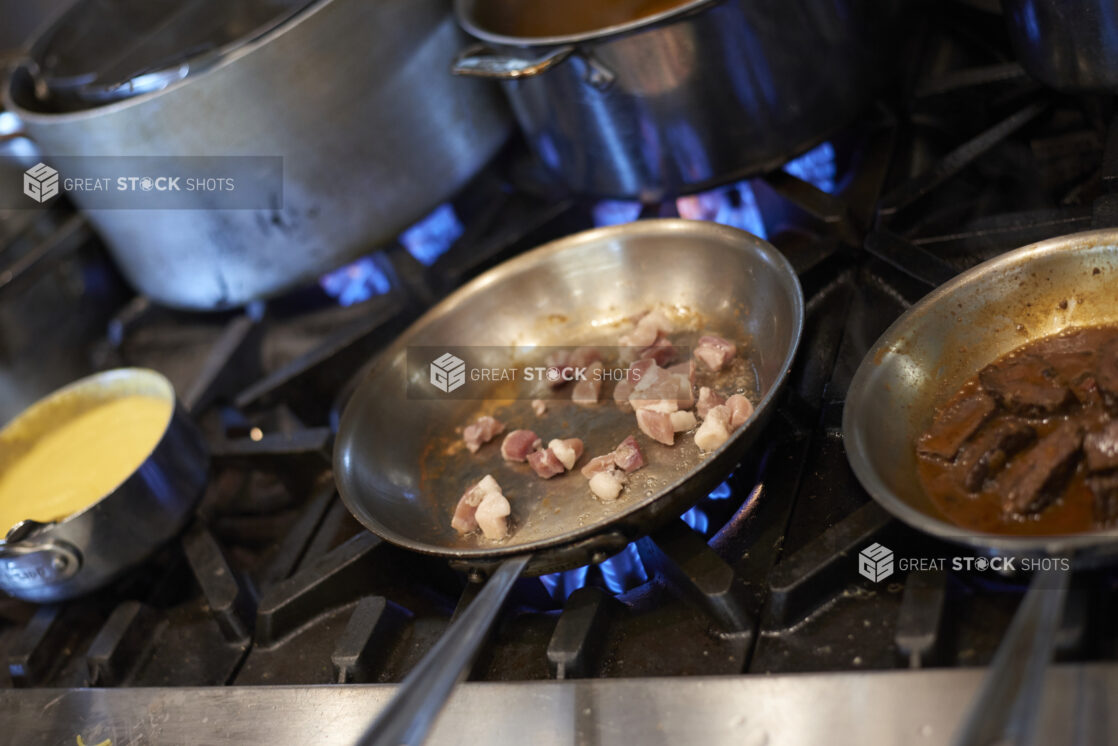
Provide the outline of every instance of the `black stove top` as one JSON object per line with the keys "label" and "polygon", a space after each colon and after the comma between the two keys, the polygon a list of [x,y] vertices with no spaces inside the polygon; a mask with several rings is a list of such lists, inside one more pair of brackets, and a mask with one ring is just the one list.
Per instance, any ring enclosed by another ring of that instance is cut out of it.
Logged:
{"label": "black stove top", "polygon": [[[841,432],[842,401],[854,370],[875,339],[906,307],[962,269],[1027,242],[1118,222],[1118,126],[1111,97],[1057,95],[1032,82],[1013,61],[998,17],[960,4],[931,14],[914,32],[901,79],[854,123],[780,171],[665,204],[644,205],[573,198],[550,186],[517,141],[461,194],[393,244],[299,292],[235,312],[204,316],[161,309],[126,292],[80,219],[62,215],[6,244],[28,244],[0,275],[0,328],[28,329],[38,322],[30,299],[65,288],[73,306],[50,309],[59,331],[36,341],[8,335],[0,353],[22,362],[55,359],[44,339],[63,346],[51,376],[122,365],[151,366],[168,376],[206,434],[215,456],[210,482],[188,530],[144,565],[94,596],[51,607],[0,599],[0,687],[206,686],[400,681],[477,591],[480,583],[437,560],[399,550],[360,528],[337,498],[329,469],[333,427],[356,378],[380,348],[434,301],[480,271],[546,240],[604,223],[664,215],[717,219],[766,235],[797,267],[807,300],[807,319],[799,357],[771,429],[728,481],[681,520],[601,565],[537,579],[522,579],[470,674],[473,680],[506,681],[938,667],[987,664],[1024,590],[1015,580],[947,570],[897,572],[879,584],[858,576],[857,554],[874,541],[931,557],[951,550],[894,522],[868,498],[847,467]],[[1086,578],[1073,590],[1058,646],[1064,660],[1114,658],[1112,576]],[[12,400],[44,393],[25,376],[14,376]]]}

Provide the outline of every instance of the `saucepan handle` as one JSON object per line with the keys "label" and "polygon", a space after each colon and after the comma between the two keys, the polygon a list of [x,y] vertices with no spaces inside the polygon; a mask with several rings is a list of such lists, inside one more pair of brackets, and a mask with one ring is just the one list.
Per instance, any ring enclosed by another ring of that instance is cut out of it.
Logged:
{"label": "saucepan handle", "polygon": [[463,50],[452,64],[452,74],[508,81],[537,76],[546,72],[560,63],[573,56],[583,64],[582,77],[587,84],[600,90],[608,88],[615,78],[614,73],[588,54],[578,52],[573,45],[560,46],[530,58],[502,54],[483,44],[479,44]]}
{"label": "saucepan handle", "polygon": [[32,587],[55,584],[71,577],[81,568],[81,556],[76,548],[65,542],[58,540],[33,541],[33,534],[45,525],[35,521],[27,520],[18,524],[9,531],[5,539],[0,540],[0,587],[15,588]]}
{"label": "saucepan handle", "polygon": [[507,560],[499,566],[473,601],[404,680],[395,695],[359,741],[360,746],[398,746],[402,744],[418,745],[422,743],[455,686],[464,675],[513,586],[529,561],[528,556]]}
{"label": "saucepan handle", "polygon": [[997,651],[974,704],[955,737],[954,746],[988,746],[992,744],[1031,744],[1036,716],[1039,711],[1049,664],[1063,612],[1070,574],[1068,570],[1052,569],[1036,571],[1008,631]]}
{"label": "saucepan handle", "polygon": [[460,53],[453,63],[451,70],[454,75],[478,77],[503,80],[512,80],[540,75],[570,57],[575,51],[575,47],[570,45],[561,46],[531,58],[525,58],[501,54],[484,44],[478,44],[467,48]]}

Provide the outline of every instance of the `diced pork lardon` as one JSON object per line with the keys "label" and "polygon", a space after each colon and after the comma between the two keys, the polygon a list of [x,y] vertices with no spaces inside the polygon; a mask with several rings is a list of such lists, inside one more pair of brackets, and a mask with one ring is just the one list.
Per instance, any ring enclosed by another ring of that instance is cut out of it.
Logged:
{"label": "diced pork lardon", "polygon": [[593,494],[603,501],[612,502],[618,498],[627,480],[626,473],[614,467],[610,467],[593,475],[589,480],[589,487]]}
{"label": "diced pork lardon", "polygon": [[660,335],[671,331],[671,324],[662,311],[658,310],[653,310],[640,318],[631,332],[623,335],[619,338],[619,345],[623,347],[632,347],[644,349],[654,344]]}
{"label": "diced pork lardon", "polygon": [[599,362],[594,362],[585,368],[585,376],[576,383],[572,393],[572,401],[583,406],[597,404],[603,382],[603,374],[604,366]]}
{"label": "diced pork lardon", "polygon": [[550,448],[547,448],[542,450],[536,451],[529,455],[527,460],[529,465],[538,476],[544,479],[548,479],[562,473],[566,470],[562,462]]}
{"label": "diced pork lardon", "polygon": [[629,436],[610,453],[594,458],[582,468],[582,474],[588,478],[591,491],[600,499],[607,501],[617,500],[627,479],[627,474],[637,470],[645,464],[634,436]]}
{"label": "diced pork lardon", "polygon": [[613,452],[590,459],[590,461],[581,468],[582,475],[588,479],[599,472],[615,468],[616,464]]}
{"label": "diced pork lardon", "polygon": [[702,423],[695,433],[695,442],[702,451],[713,451],[726,442],[734,430],[744,425],[753,412],[753,406],[743,395],[735,394],[728,398],[724,404],[718,405],[709,409]]}
{"label": "diced pork lardon", "polygon": [[667,372],[675,375],[685,377],[690,385],[694,385],[696,378],[696,368],[693,359],[688,361],[672,365],[666,368]]}
{"label": "diced pork lardon", "polygon": [[725,403],[725,398],[720,395],[708,387],[700,387],[698,399],[696,405],[696,411],[699,418],[705,418],[710,409],[714,407]]}
{"label": "diced pork lardon", "polygon": [[646,372],[654,366],[659,367],[653,358],[645,358],[634,361],[629,365],[627,379],[635,385],[639,382]]}
{"label": "diced pork lardon", "polygon": [[629,400],[636,413],[637,424],[640,430],[653,439],[666,445],[674,445],[674,432],[691,428],[694,423],[687,424],[688,418],[677,415],[673,421],[673,413],[691,408],[694,401],[692,386],[693,364],[683,364],[664,369],[654,363],[644,370],[634,388]]}
{"label": "diced pork lardon", "polygon": [[570,438],[566,439],[553,439],[548,444],[548,450],[552,451],[567,470],[572,470],[575,464],[582,454],[584,446],[582,440],[578,438]]}
{"label": "diced pork lardon", "polygon": [[485,444],[504,431],[504,424],[490,416],[483,416],[472,424],[465,427],[463,431],[463,438],[470,452],[475,453]]}
{"label": "diced pork lardon", "polygon": [[451,523],[451,527],[463,535],[477,529],[478,525],[476,521],[476,510],[487,493],[493,489],[500,489],[492,475],[488,475],[466,491],[458,502]]}
{"label": "diced pork lardon", "polygon": [[720,371],[728,361],[733,358],[736,353],[736,346],[728,340],[714,335],[703,335],[699,340],[694,352],[694,357],[702,362],[713,371]]}
{"label": "diced pork lardon", "polygon": [[683,410],[673,412],[669,415],[674,433],[683,432],[694,428],[697,424],[697,420],[695,416],[692,412]]}
{"label": "diced pork lardon", "polygon": [[662,367],[672,362],[676,358],[678,351],[671,341],[665,335],[659,335],[652,344],[638,352],[638,358],[644,360],[654,360],[658,365]]}
{"label": "diced pork lardon", "polygon": [[490,475],[486,475],[475,485],[466,491],[458,502],[451,524],[454,529],[461,534],[467,534],[479,529],[487,539],[496,540],[505,538],[508,530],[507,520],[512,508],[495,479]]}
{"label": "diced pork lardon", "polygon": [[633,436],[629,436],[612,451],[592,459],[580,470],[584,477],[590,478],[595,474],[616,467],[627,473],[637,470],[644,465],[643,456],[640,451],[639,446]]}
{"label": "diced pork lardon", "polygon": [[576,372],[587,368],[602,359],[600,351],[592,347],[579,347],[572,350],[559,350],[549,355],[545,360],[545,364],[549,369],[547,378],[549,385],[553,388],[560,386],[569,381],[574,380]]}
{"label": "diced pork lardon", "polygon": [[548,409],[546,401],[541,399],[536,399],[531,401],[531,407],[534,414],[538,417],[542,417],[547,413]]}
{"label": "diced pork lardon", "polygon": [[543,441],[531,430],[517,429],[507,435],[501,445],[501,455],[506,461],[522,462],[528,459],[529,455],[541,447]]}
{"label": "diced pork lardon", "polygon": [[674,444],[674,436],[675,432],[670,412],[665,412],[653,405],[636,409],[636,419],[638,428],[652,439],[669,446]]}
{"label": "diced pork lardon", "polygon": [[511,512],[511,506],[506,497],[501,494],[491,493],[486,495],[477,509],[475,516],[477,523],[485,538],[492,540],[504,539],[508,533],[508,518]]}
{"label": "diced pork lardon", "polygon": [[634,436],[628,436],[613,452],[595,458],[582,469],[582,473],[588,477],[590,490],[601,500],[612,501],[618,498],[627,480],[627,475],[644,466],[644,460]]}
{"label": "diced pork lardon", "polygon": [[660,400],[641,400],[641,409],[645,409],[656,412],[670,414],[680,410],[676,400],[668,399],[662,399]]}
{"label": "diced pork lardon", "polygon": [[648,370],[656,364],[653,358],[645,358],[632,362],[627,370],[625,378],[616,384],[613,395],[615,402],[623,409],[632,409],[630,399],[637,384]]}
{"label": "diced pork lardon", "polygon": [[542,478],[547,479],[572,469],[577,461],[581,456],[584,448],[581,439],[574,438],[554,439],[549,442],[547,448],[535,452],[529,455],[527,460],[532,469]]}
{"label": "diced pork lardon", "polygon": [[711,451],[716,449],[726,442],[732,429],[730,425],[731,413],[730,408],[723,404],[710,409],[701,426],[697,429],[694,437],[696,445],[703,451]]}
{"label": "diced pork lardon", "polygon": [[742,426],[752,415],[754,410],[753,406],[746,397],[740,394],[733,394],[725,401],[725,406],[729,407],[731,415],[730,425],[733,429]]}
{"label": "diced pork lardon", "polygon": [[630,473],[643,467],[645,463],[637,442],[635,438],[630,435],[623,440],[615,449],[611,454],[615,465],[626,473]]}
{"label": "diced pork lardon", "polygon": [[686,372],[681,370],[674,372],[670,369],[661,368],[654,363],[641,374],[639,381],[635,383],[629,401],[635,410],[663,400],[675,401],[678,409],[689,409],[693,406],[694,400],[691,382]]}
{"label": "diced pork lardon", "polygon": [[632,409],[629,399],[633,391],[634,384],[627,377],[617,383],[614,389],[613,397],[616,404],[623,409]]}

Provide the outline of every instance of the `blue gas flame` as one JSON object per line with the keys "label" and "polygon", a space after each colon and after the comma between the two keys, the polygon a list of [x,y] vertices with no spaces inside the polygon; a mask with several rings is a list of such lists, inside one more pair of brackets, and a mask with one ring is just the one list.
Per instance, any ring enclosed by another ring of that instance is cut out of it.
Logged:
{"label": "blue gas flame", "polygon": [[635,221],[639,216],[641,209],[641,203],[634,201],[612,200],[601,200],[595,204],[592,211],[595,226],[599,227],[613,225]]}
{"label": "blue gas flame", "polygon": [[709,517],[697,506],[692,508],[682,515],[681,519],[696,532],[705,534],[709,526]]}
{"label": "blue gas flame", "polygon": [[[462,234],[464,229],[451,203],[444,203],[400,235],[399,241],[415,259],[425,266],[430,266],[451,247]],[[350,306],[389,292],[391,288],[391,280],[374,259],[372,254],[328,273],[320,278],[319,283],[325,292],[343,306]]]}
{"label": "blue gas flame", "polygon": [[584,566],[570,571],[539,576],[539,579],[549,594],[554,598],[560,600],[565,600],[576,590],[586,585],[590,566]]}
{"label": "blue gas flame", "polygon": [[731,496],[732,492],[731,488],[728,482],[724,482],[719,485],[708,495],[708,499],[715,500],[722,500],[727,499]]}
{"label": "blue gas flame", "polygon": [[[682,218],[709,221],[740,228],[763,238],[768,235],[751,181],[743,180],[736,183],[679,198],[676,202],[676,208]],[[785,164],[782,170],[812,184],[824,192],[833,193],[836,189],[837,166],[835,147],[829,142],[825,142]],[[600,227],[635,221],[640,215],[642,207],[638,201],[616,200],[601,200],[595,204],[592,211],[595,225]]]}
{"label": "blue gas flame", "polygon": [[598,566],[607,589],[615,593],[619,593],[648,581],[648,576],[641,560],[635,543],[631,543],[623,551]]}
{"label": "blue gas flame", "polygon": [[401,234],[399,240],[414,258],[425,266],[430,266],[451,247],[456,240],[463,234],[464,229],[451,203],[443,203],[424,218]]}
{"label": "blue gas flame", "polygon": [[[552,598],[562,602],[576,590],[587,585],[598,585],[614,593],[621,593],[648,582],[649,576],[640,557],[636,543],[631,543],[618,554],[594,567],[586,566],[564,572],[539,576],[539,580]],[[682,518],[692,529],[709,539],[713,532],[710,519],[703,506],[710,501],[726,500],[732,496],[731,486],[724,481],[714,489],[705,500],[684,514]]]}
{"label": "blue gas flame", "polygon": [[676,199],[676,207],[681,217],[697,220],[706,220],[743,229],[763,239],[767,235],[763,219],[752,186],[747,179],[732,185]]}
{"label": "blue gas flame", "polygon": [[391,288],[391,282],[386,274],[371,256],[366,256],[322,276],[319,280],[320,287],[331,297],[336,299],[341,306],[350,306],[389,292]]}
{"label": "blue gas flame", "polygon": [[835,148],[830,142],[825,142],[785,164],[783,170],[792,175],[815,186],[824,192],[831,193],[835,192],[837,169]]}

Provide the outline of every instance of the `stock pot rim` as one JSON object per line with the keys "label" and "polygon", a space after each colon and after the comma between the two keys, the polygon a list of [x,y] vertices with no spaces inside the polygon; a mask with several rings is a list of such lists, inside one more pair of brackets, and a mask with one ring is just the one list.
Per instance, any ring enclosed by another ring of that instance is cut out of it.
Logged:
{"label": "stock pot rim", "polygon": [[238,45],[224,54],[212,65],[203,70],[174,81],[162,88],[115,100],[72,110],[52,111],[32,107],[17,98],[15,91],[18,76],[30,76],[23,68],[29,60],[18,60],[9,67],[6,75],[0,76],[0,108],[14,112],[22,121],[37,124],[62,124],[85,121],[137,108],[218,74],[242,59],[272,45],[277,40],[300,28],[327,7],[337,4],[338,0],[309,0],[307,4],[297,13],[253,40]]}
{"label": "stock pot rim", "polygon": [[485,0],[455,0],[454,11],[459,24],[471,36],[490,44],[523,48],[544,48],[583,43],[608,41],[620,36],[647,30],[659,25],[673,23],[685,16],[705,10],[709,7],[727,2],[729,0],[684,0],[676,6],[660,12],[623,23],[579,33],[539,37],[525,37],[502,34],[487,30],[474,21],[473,9]]}

